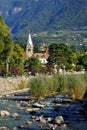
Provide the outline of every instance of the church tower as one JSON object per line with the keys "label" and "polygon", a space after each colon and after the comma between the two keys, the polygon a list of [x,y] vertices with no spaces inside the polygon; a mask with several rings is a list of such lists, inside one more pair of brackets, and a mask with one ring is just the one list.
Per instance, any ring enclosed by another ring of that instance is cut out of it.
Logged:
{"label": "church tower", "polygon": [[26,49],[26,53],[27,57],[31,57],[33,54],[33,44],[30,32],[29,34],[27,44]]}

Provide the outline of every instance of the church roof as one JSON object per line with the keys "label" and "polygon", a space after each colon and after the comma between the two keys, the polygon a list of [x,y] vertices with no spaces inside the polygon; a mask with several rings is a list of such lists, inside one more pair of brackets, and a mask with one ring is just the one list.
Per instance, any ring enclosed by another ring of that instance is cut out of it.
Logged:
{"label": "church roof", "polygon": [[34,57],[38,57],[40,59],[48,59],[49,55],[48,53],[34,53],[33,55]]}

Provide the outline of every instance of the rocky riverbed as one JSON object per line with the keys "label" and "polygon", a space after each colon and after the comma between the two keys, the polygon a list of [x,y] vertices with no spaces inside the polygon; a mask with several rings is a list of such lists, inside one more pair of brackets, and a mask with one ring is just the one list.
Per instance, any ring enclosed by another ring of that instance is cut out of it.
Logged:
{"label": "rocky riverbed", "polygon": [[59,94],[55,96],[49,97],[45,99],[41,99],[37,101],[36,99],[30,97],[28,92],[23,92],[25,93],[19,93],[9,96],[5,96],[0,99],[0,130],[21,130],[19,129],[28,130],[80,130],[84,129],[85,130],[87,129],[87,124],[86,126],[87,120],[87,110],[86,112],[87,104],[87,100],[79,101],[72,101],[70,97],[66,94]]}

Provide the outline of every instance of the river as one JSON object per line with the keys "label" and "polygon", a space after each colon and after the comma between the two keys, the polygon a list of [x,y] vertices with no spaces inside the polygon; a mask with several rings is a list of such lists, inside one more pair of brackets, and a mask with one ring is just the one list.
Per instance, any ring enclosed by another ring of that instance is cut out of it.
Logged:
{"label": "river", "polygon": [[[0,130],[21,130],[19,129],[28,130],[48,130],[52,129],[59,130],[86,130],[87,128],[87,115],[85,114],[84,113],[83,109],[84,109],[82,105],[83,105],[83,102],[79,101],[72,101],[68,95],[66,94],[59,94],[55,96],[49,97],[48,98],[37,101],[29,97],[27,92],[25,93],[15,94],[14,96],[10,96],[1,98],[0,101],[0,111],[6,110],[10,114],[7,116],[0,116]],[[62,125],[56,123],[54,123],[56,117],[60,117],[59,116],[63,117],[64,121],[62,124]],[[17,118],[12,115],[18,114],[18,116]],[[68,126],[66,127],[60,127],[63,125]]]}

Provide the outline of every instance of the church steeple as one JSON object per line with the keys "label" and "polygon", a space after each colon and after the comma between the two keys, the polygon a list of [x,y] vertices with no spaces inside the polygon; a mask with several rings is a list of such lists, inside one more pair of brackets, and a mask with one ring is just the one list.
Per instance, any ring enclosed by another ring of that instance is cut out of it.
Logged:
{"label": "church steeple", "polygon": [[31,46],[33,46],[32,37],[31,39],[31,34],[29,33],[27,44]]}
{"label": "church steeple", "polygon": [[26,53],[27,57],[31,57],[33,54],[33,42],[32,41],[31,34],[29,32],[28,40],[27,40]]}

